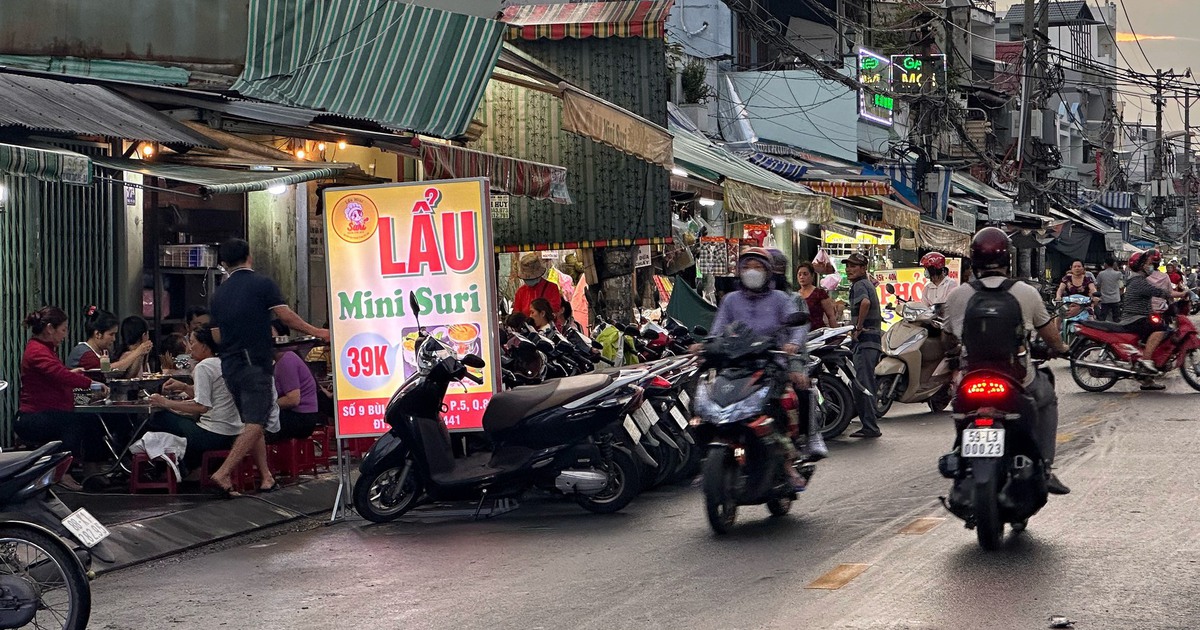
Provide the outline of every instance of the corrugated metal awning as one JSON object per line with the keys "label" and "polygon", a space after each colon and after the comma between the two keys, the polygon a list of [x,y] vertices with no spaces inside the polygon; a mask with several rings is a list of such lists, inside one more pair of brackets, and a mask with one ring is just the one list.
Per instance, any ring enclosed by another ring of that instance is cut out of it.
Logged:
{"label": "corrugated metal awning", "polygon": [[345,165],[329,166],[291,170],[236,170],[115,158],[93,158],[95,163],[104,167],[197,185],[201,195],[207,197],[267,190],[272,187],[295,184],[320,179],[335,177],[345,169]]}
{"label": "corrugated metal awning", "polygon": [[361,2],[331,3],[320,0],[251,0],[246,68],[232,88],[247,97],[373,121],[394,130],[413,131],[441,138],[454,138],[465,133],[479,105],[499,55],[504,25],[496,21],[398,2]]}
{"label": "corrugated metal awning", "polygon": [[0,144],[0,172],[47,181],[81,185],[86,185],[92,183],[93,171],[92,162],[88,156],[68,151],[44,149],[6,144]]}
{"label": "corrugated metal awning", "polygon": [[112,139],[123,139],[214,148],[224,148],[150,107],[97,85],[71,83],[46,78],[14,74],[0,74],[0,127],[15,127],[66,134],[100,136]]}
{"label": "corrugated metal awning", "polygon": [[515,5],[505,9],[501,20],[509,25],[507,35],[509,39],[537,40],[542,38],[555,40],[569,38],[582,39],[592,37],[601,38],[614,37],[658,39],[664,36],[666,19],[674,0],[619,0],[606,2],[586,2],[555,4]]}

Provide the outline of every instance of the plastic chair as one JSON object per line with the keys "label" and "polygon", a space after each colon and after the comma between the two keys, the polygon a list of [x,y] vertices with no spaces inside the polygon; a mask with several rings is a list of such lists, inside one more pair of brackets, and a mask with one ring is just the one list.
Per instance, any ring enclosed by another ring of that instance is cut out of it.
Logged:
{"label": "plastic chair", "polygon": [[[177,494],[177,485],[179,481],[170,467],[166,468],[164,481],[144,481],[141,474],[153,468],[153,462],[146,453],[134,453],[132,461],[132,467],[130,481],[130,493],[135,494],[148,490],[158,490],[165,489],[169,495]],[[166,456],[170,458],[172,462],[176,462],[175,454],[167,452]]]}

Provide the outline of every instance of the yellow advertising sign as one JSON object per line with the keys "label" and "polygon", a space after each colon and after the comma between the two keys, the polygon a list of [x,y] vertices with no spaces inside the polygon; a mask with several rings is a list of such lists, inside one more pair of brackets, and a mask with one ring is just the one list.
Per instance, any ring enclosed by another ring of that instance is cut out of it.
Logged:
{"label": "yellow advertising sign", "polygon": [[[924,269],[920,267],[879,270],[873,272],[883,316],[883,329],[887,330],[895,322],[901,319],[899,312],[899,299],[912,302],[920,303],[924,295],[925,287],[928,282]],[[961,282],[961,258],[946,258],[949,279]],[[890,283],[895,293],[889,293],[886,288]],[[885,308],[891,304],[891,309]]]}
{"label": "yellow advertising sign", "polygon": [[383,416],[388,399],[416,371],[417,314],[410,311],[410,296],[417,301],[421,326],[461,357],[472,352],[488,361],[482,386],[467,380],[452,384],[445,395],[443,420],[451,430],[480,429],[483,413],[496,387],[498,357],[494,261],[487,179],[482,178],[327,189],[324,193],[326,228],[326,261],[329,286],[337,437],[379,436],[388,429]]}
{"label": "yellow advertising sign", "polygon": [[823,242],[830,244],[861,245],[891,245],[895,244],[894,231],[890,229],[881,235],[860,231],[846,230],[855,233],[854,235],[849,235],[833,230],[823,230]]}

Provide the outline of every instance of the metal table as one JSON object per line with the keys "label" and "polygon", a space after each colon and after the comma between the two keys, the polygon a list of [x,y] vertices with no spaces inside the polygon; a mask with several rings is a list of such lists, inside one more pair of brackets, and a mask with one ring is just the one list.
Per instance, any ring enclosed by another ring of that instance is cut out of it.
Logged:
{"label": "metal table", "polygon": [[[105,442],[117,462],[109,469],[87,478],[111,475],[119,469],[123,470],[127,474],[131,473],[131,467],[125,464],[125,458],[129,453],[131,446],[142,434],[149,420],[157,410],[147,402],[135,402],[137,403],[76,405],[73,411],[80,414],[93,414],[98,416],[105,433]],[[116,444],[120,444],[104,418],[111,415],[136,416],[135,427],[119,452]]]}

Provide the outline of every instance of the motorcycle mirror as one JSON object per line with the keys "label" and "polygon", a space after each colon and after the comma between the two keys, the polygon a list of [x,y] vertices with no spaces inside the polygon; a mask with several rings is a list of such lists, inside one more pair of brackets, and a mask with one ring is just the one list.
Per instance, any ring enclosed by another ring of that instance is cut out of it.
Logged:
{"label": "motorcycle mirror", "polygon": [[408,298],[409,308],[416,318],[418,327],[419,330],[421,327],[419,319],[420,310],[418,302],[414,292],[410,292]]}
{"label": "motorcycle mirror", "polygon": [[888,283],[884,286],[889,294],[895,294],[895,287],[892,283]]}
{"label": "motorcycle mirror", "polygon": [[809,321],[809,317],[807,313],[797,311],[788,315],[784,319],[784,325],[790,327],[796,327],[806,325]]}
{"label": "motorcycle mirror", "polygon": [[597,349],[603,349],[603,345],[600,341],[593,340],[591,343],[591,347]]}
{"label": "motorcycle mirror", "polygon": [[695,326],[692,330],[693,335],[699,337],[708,337],[709,333],[708,329],[702,326]]}
{"label": "motorcycle mirror", "polygon": [[475,354],[467,354],[462,359],[462,363],[468,367],[476,369],[481,369],[485,367],[486,363],[483,358]]}

